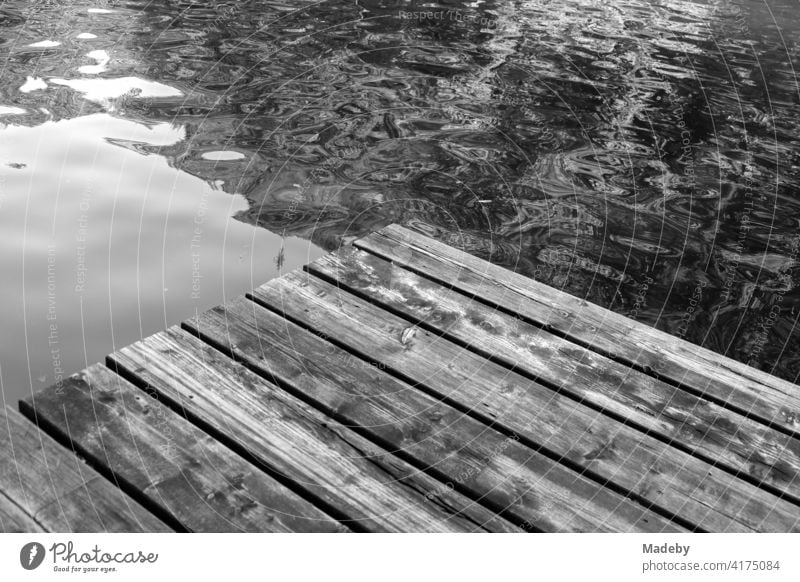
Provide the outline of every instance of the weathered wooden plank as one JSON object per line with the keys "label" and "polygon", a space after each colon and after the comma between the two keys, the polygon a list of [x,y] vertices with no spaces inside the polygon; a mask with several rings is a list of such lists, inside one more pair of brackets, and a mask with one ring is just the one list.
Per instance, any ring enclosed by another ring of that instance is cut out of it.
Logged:
{"label": "weathered wooden plank", "polygon": [[793,531],[799,529],[797,506],[723,472],[712,465],[663,443],[442,338],[411,325],[406,321],[308,274],[294,273],[258,288],[252,295],[260,302],[343,344],[369,360],[381,362],[443,398],[510,430],[598,476],[626,489],[642,499],[710,531],[746,531],[750,530]]}
{"label": "weathered wooden plank", "polygon": [[[228,439],[261,463],[290,480],[327,507],[335,509],[346,523],[356,528],[371,531],[519,531],[506,521],[460,494],[442,488],[440,483],[265,380],[215,349],[195,338],[181,350],[156,348],[162,333],[110,355],[110,363],[125,374],[145,383],[160,396]],[[212,327],[205,321],[201,331],[211,337],[225,337],[225,325]]]}
{"label": "weathered wooden plank", "polygon": [[800,504],[800,441],[732,411],[639,372],[451,290],[369,253],[349,247],[319,259],[307,267],[309,271],[335,281],[338,287],[360,294],[378,305],[395,311],[438,334],[445,334],[511,367],[551,384],[580,400],[617,414],[627,422],[636,424],[653,435],[691,451],[739,476],[745,475]]}
{"label": "weathered wooden plank", "polygon": [[146,498],[150,505],[188,531],[217,532],[328,532],[345,530],[344,526],[254,466],[165,406],[102,365],[95,365],[66,380],[59,392],[51,389],[34,395],[33,404],[38,418],[71,442],[74,449],[97,466],[102,466],[119,481]]}
{"label": "weathered wooden plank", "polygon": [[73,453],[60,445],[16,411],[6,408],[0,410],[0,451],[5,452],[0,457],[0,490],[44,529],[55,532],[158,532],[169,531],[166,525],[87,465]]}
{"label": "weathered wooden plank", "polygon": [[353,243],[358,247],[369,251],[445,284],[545,326],[589,347],[696,390],[703,395],[760,421],[775,425],[796,436],[800,436],[800,391],[797,386],[756,369],[598,306],[475,257],[404,228],[393,225]]}
{"label": "weathered wooden plank", "polygon": [[0,490],[0,533],[31,533],[43,531],[41,527],[31,516],[26,513],[15,503]]}
{"label": "weathered wooden plank", "polygon": [[[419,391],[267,310],[241,298],[199,316],[197,331],[202,335],[202,329],[226,329],[223,347],[260,374],[277,381],[346,425],[359,427],[362,433],[437,473],[442,481],[457,485],[473,498],[482,500],[519,524],[530,524],[540,531],[680,531],[675,524],[519,443],[516,435],[506,436]],[[163,353],[186,349],[187,339],[182,333],[170,332],[145,341],[149,347]]]}

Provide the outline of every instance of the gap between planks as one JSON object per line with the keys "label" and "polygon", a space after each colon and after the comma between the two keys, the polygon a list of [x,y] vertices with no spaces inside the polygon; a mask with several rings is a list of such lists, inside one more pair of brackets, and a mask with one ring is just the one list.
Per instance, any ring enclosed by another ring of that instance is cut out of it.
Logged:
{"label": "gap between planks", "polygon": [[[508,370],[499,372],[486,360],[475,361],[475,355],[464,361],[463,350],[441,352],[450,342],[433,343],[433,338],[427,340],[427,332],[417,332],[417,340],[422,342],[418,348],[409,352],[398,339],[408,323],[349,294],[340,292],[320,279],[297,273],[271,282],[254,291],[253,297],[261,304],[318,333],[369,361],[385,363],[392,372],[411,384],[426,383],[426,374],[420,371],[437,365],[437,361],[458,362],[457,370],[466,370],[459,381],[475,384],[469,397],[460,394],[459,390],[445,390],[444,397],[465,397],[461,404],[470,414],[474,404],[480,402],[488,387],[496,384],[498,378],[519,376]],[[671,515],[707,515],[709,529],[723,532],[737,520],[709,509],[717,500],[719,491],[737,491],[736,501],[728,505],[735,514],[747,507],[751,513],[742,525],[745,529],[758,528],[765,516],[771,515],[779,531],[796,527],[795,509],[771,495],[763,503],[756,499],[764,493],[744,482],[719,473],[706,463],[678,451],[664,451],[664,445],[644,435],[639,435],[631,439],[631,449],[638,450],[645,444],[653,450],[653,459],[668,452],[686,476],[694,475],[697,484],[674,497],[674,507],[669,511]],[[709,469],[716,492],[708,491],[708,484],[699,494],[697,513],[685,512],[685,504],[694,503],[693,496],[698,494],[695,488],[702,484]],[[528,436],[534,446],[541,446],[535,434],[530,435],[525,423],[509,426],[506,418],[506,428]],[[515,398],[524,399],[529,381],[514,380]],[[629,494],[636,495],[636,478],[624,487]],[[617,422],[613,429],[627,435],[631,429]],[[595,439],[580,430],[571,440]],[[566,450],[555,454],[566,462],[565,454],[572,441],[566,440]],[[544,406],[553,398],[553,393],[548,391]],[[417,361],[420,357],[434,358],[428,363]],[[339,301],[349,303],[344,312]],[[573,403],[572,407],[578,412],[583,408]],[[616,475],[609,467],[605,475]],[[645,490],[643,494],[650,495],[657,492]],[[393,334],[391,338],[384,335],[387,330]],[[642,467],[653,466],[652,460]],[[685,467],[695,467],[691,472]],[[445,374],[436,378],[447,378]],[[672,490],[665,486],[664,491]]]}
{"label": "gap between planks", "polygon": [[[576,521],[575,509],[583,505],[587,514],[597,514],[599,508],[591,509],[592,503],[611,503],[620,514],[615,516],[607,514],[598,523],[618,524],[617,529],[629,531],[637,518],[624,498],[590,485],[585,479],[515,442],[516,436],[502,438],[494,426],[487,426],[431,398],[360,360],[354,361],[347,353],[272,313],[242,299],[207,312],[188,327],[259,374],[308,402],[324,413],[353,428],[380,445],[424,470],[432,471],[443,482],[459,482],[458,476],[470,472],[469,459],[489,456],[489,462],[481,465],[480,483],[465,483],[463,491],[478,501],[495,501],[518,520],[530,520],[532,508],[525,499],[525,489],[513,484],[516,477],[538,478],[543,493],[548,493],[553,515],[566,512]],[[468,433],[446,435],[439,440],[435,431],[446,419],[459,426]],[[207,329],[219,329],[225,326],[226,337],[208,336]],[[643,527],[665,528],[665,523],[651,515],[651,524]],[[559,529],[556,524],[565,522],[563,517],[547,526],[548,531]],[[501,464],[508,474],[498,474],[492,463]],[[573,483],[574,492],[568,495],[563,483]],[[581,491],[593,491],[581,502],[577,494]],[[475,443],[474,431],[479,434],[483,451]],[[630,522],[618,521],[626,513],[635,519]],[[352,369],[369,370],[369,375],[357,373]],[[316,354],[306,358],[298,354]],[[533,522],[548,523],[539,518]],[[391,391],[383,398],[383,390]],[[584,522],[583,529],[592,525]],[[403,421],[403,414],[411,416]],[[562,483],[551,483],[558,478]]]}
{"label": "gap between planks", "polygon": [[800,437],[800,394],[796,385],[593,304],[397,225],[391,225],[353,243],[355,247],[391,261],[415,273],[506,313],[519,317],[552,333],[561,334],[569,340],[666,381],[796,437]]}
{"label": "gap between planks", "polygon": [[[691,454],[771,492],[797,503],[800,498],[800,442],[780,432],[644,375],[534,327],[498,312],[375,256],[356,249],[346,248],[317,260],[306,267],[306,271],[372,304],[501,365],[542,383],[668,444]],[[588,364],[575,367],[575,361]]]}

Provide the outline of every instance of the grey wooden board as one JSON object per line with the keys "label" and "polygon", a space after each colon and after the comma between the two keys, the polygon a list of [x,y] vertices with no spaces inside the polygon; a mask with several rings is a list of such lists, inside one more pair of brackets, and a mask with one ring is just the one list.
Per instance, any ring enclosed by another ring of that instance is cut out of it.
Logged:
{"label": "grey wooden board", "polygon": [[78,452],[97,466],[103,466],[119,480],[140,493],[155,507],[189,531],[208,532],[241,532],[343,531],[344,526],[254,466],[165,406],[102,365],[95,365],[63,382],[62,391],[46,390],[35,395],[33,401],[37,416],[69,440]]}
{"label": "grey wooden board", "polygon": [[[351,526],[371,531],[519,531],[509,523],[464,496],[442,488],[440,483],[280,389],[198,339],[178,329],[171,329],[170,338],[183,337],[182,350],[164,346],[166,334],[158,334],[111,355],[110,360],[116,368],[145,382],[162,397],[227,437],[252,456],[348,519]],[[225,338],[226,328],[203,325],[200,330],[209,337]]]}
{"label": "grey wooden board", "polygon": [[165,524],[84,463],[79,457],[53,440],[33,423],[14,410],[5,408],[0,410],[0,472],[0,490],[45,530],[53,532],[157,532],[170,531]]}
{"label": "grey wooden board", "polygon": [[306,273],[293,273],[258,288],[252,295],[259,301],[315,330],[324,336],[334,338],[371,361],[380,362],[450,401],[487,418],[639,496],[644,499],[709,531],[792,531],[800,528],[797,506],[759,489],[704,462],[565,397],[453,343],[413,326],[407,321]]}
{"label": "grey wooden board", "polygon": [[[514,517],[517,523],[529,524],[543,531],[680,531],[679,527],[616,493],[612,492],[521,444],[512,436],[506,436],[419,391],[278,316],[242,298],[202,314],[197,324],[199,329],[226,329],[224,348],[232,351],[236,357],[267,378],[273,378],[309,400],[326,413],[347,425],[357,427],[377,441],[441,475],[444,482],[461,485],[473,498],[480,499]],[[179,349],[184,340],[179,335],[167,334],[158,338],[162,351]]]}
{"label": "grey wooden board", "polygon": [[15,503],[0,490],[0,533],[30,533],[43,531],[41,527],[31,516],[26,513]]}
{"label": "grey wooden board", "polygon": [[753,481],[768,484],[778,493],[800,504],[800,441],[732,411],[653,378],[540,329],[373,255],[350,247],[315,261],[307,270],[336,281],[337,286],[365,296],[377,304],[397,312],[439,334],[444,334],[483,352],[513,368],[550,383],[579,400],[613,412],[648,431],[694,452],[718,466],[728,468],[733,474],[749,476]]}
{"label": "grey wooden board", "polygon": [[645,369],[652,370],[660,376],[691,387],[706,396],[760,420],[777,425],[796,436],[800,436],[800,391],[797,386],[756,369],[583,300],[490,263],[397,225],[393,225],[353,243],[358,247],[377,254],[459,290],[536,322],[595,349]]}

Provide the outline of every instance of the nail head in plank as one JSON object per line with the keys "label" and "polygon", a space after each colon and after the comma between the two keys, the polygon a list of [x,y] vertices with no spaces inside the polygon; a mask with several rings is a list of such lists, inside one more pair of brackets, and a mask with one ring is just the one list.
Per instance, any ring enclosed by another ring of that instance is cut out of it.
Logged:
{"label": "nail head in plank", "polygon": [[800,436],[800,391],[797,386],[761,371],[568,294],[483,260],[397,225],[391,225],[356,242],[356,246],[386,258],[469,295],[476,297],[564,334],[573,340],[647,370],[652,370],[660,376],[695,389],[701,394],[767,423],[775,424],[795,436]]}
{"label": "nail head in plank", "polygon": [[259,301],[328,337],[334,338],[370,361],[377,361],[465,409],[490,417],[491,421],[521,435],[659,507],[710,531],[791,531],[799,527],[796,506],[719,470],[708,463],[666,445],[594,410],[586,407],[459,346],[418,328],[411,341],[405,344],[400,340],[410,323],[309,274],[294,273],[257,288],[252,295]]}
{"label": "nail head in plank", "polygon": [[[243,299],[238,299],[226,304],[225,310],[210,310],[199,317],[198,326],[202,328],[226,328],[224,348],[265,377],[274,378],[344,424],[355,427],[385,446],[442,475],[441,481],[460,484],[475,498],[481,499],[515,516],[517,523],[530,523],[545,531],[681,531],[678,526],[519,443],[517,437],[506,436],[421,392],[265,309]],[[165,349],[179,350],[187,340],[178,334],[169,332],[162,337]]]}
{"label": "nail head in plank", "polygon": [[800,441],[737,413],[579,346],[422,277],[372,254],[347,246],[335,253],[322,257],[307,267],[308,271],[335,282],[336,286],[364,297],[382,308],[392,310],[438,334],[444,334],[515,369],[547,382],[580,400],[614,413],[666,441],[692,451],[738,475],[747,475],[753,482],[766,484],[781,495],[787,494],[796,502],[800,502]]}
{"label": "nail head in plank", "polygon": [[[109,356],[116,367],[146,383],[154,391],[229,439],[256,459],[351,520],[346,522],[371,531],[516,531],[512,525],[474,502],[453,491],[440,491],[440,483],[268,382],[222,353],[188,334],[185,349],[176,350],[165,341],[164,334],[157,334]],[[224,343],[227,329],[223,326],[202,326],[199,331]]]}

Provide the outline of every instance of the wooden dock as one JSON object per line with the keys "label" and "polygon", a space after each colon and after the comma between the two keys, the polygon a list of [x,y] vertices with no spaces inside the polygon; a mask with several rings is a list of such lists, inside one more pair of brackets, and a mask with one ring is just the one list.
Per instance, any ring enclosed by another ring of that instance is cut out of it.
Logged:
{"label": "wooden dock", "polygon": [[711,352],[397,226],[390,226],[252,292],[110,355],[105,361],[20,403],[20,413],[7,408],[0,419],[0,531],[483,531],[800,532],[800,387]]}

